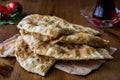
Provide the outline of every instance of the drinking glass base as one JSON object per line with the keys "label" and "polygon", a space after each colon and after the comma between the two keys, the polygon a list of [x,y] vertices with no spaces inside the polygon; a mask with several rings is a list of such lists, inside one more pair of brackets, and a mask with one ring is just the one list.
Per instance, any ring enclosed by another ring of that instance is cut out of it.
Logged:
{"label": "drinking glass base", "polygon": [[86,8],[80,11],[82,16],[86,18],[91,24],[97,27],[102,27],[100,28],[108,27],[112,27],[117,23],[120,21],[120,11],[117,7],[116,9],[117,15],[118,17],[116,19],[112,20],[102,20],[95,18],[92,17],[92,15],[91,11],[88,11],[92,9]]}

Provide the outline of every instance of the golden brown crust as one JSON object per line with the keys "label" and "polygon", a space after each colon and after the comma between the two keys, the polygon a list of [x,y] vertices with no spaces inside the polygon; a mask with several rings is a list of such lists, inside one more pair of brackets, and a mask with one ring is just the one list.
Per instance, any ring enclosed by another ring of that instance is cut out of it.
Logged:
{"label": "golden brown crust", "polygon": [[17,38],[20,34],[15,34],[17,35],[14,35],[11,37],[0,43],[0,57],[14,57],[15,44],[14,46],[14,44]]}
{"label": "golden brown crust", "polygon": [[[33,36],[29,34],[27,34],[21,33],[25,35],[22,35],[22,36],[26,43],[30,46],[31,50],[35,52],[36,54],[43,55],[56,58],[56,59],[69,60],[81,60],[96,59],[105,59],[104,56],[99,53],[99,50],[98,52],[95,48],[85,45],[81,45],[83,46],[79,45],[74,45],[73,47],[73,44],[63,44],[65,43],[61,44],[50,44],[48,41],[48,43],[41,41]],[[108,58],[110,58],[109,56]]]}
{"label": "golden brown crust", "polygon": [[17,39],[13,40],[0,46],[0,57],[14,57],[14,54],[15,50],[14,52],[15,48],[14,44],[16,40]]}
{"label": "golden brown crust", "polygon": [[49,69],[55,62],[56,60],[52,58],[44,56],[38,55],[32,52],[28,45],[23,41],[22,37],[18,37],[17,42],[16,40],[15,47],[16,47],[15,50],[15,55],[17,60],[21,66],[22,67],[26,70],[30,72],[38,74],[42,76],[46,76],[45,75]]}
{"label": "golden brown crust", "polygon": [[19,29],[23,29],[28,32],[38,33],[44,36],[50,37],[50,39],[53,39],[58,37],[62,35],[67,35],[79,32],[83,32],[88,33],[94,35],[100,34],[99,33],[99,32],[93,29],[86,27],[84,27],[80,25],[72,24],[63,19],[59,18],[55,16],[50,16],[35,14],[31,14],[33,15],[30,15],[26,17],[22,20],[21,20],[17,26]]}
{"label": "golden brown crust", "polygon": [[73,44],[81,44],[82,45],[83,44],[92,46],[97,47],[105,47],[109,45],[109,41],[101,38],[97,36],[92,35],[87,33],[79,32],[80,33],[76,33],[71,35],[65,36],[63,36],[58,39],[51,42],[51,43],[55,44],[60,42],[64,43]]}

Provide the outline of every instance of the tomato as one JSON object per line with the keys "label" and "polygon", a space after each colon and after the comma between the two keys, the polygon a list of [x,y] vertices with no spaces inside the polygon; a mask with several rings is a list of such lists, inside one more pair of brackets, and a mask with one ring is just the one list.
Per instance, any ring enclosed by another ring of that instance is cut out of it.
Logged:
{"label": "tomato", "polygon": [[0,6],[0,20],[7,19],[9,16],[9,12],[7,8],[8,7],[2,6]]}
{"label": "tomato", "polygon": [[11,2],[9,3],[8,4],[8,10],[9,10],[11,14],[13,14],[17,12],[22,13],[23,8],[21,4],[18,2]]}

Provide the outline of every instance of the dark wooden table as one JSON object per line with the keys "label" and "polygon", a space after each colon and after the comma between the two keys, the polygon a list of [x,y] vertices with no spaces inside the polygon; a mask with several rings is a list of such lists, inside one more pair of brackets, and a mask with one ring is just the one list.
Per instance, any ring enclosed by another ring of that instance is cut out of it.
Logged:
{"label": "dark wooden table", "polygon": [[[24,9],[23,13],[28,14],[38,13],[44,15],[54,15],[65,19],[72,23],[79,24],[86,26],[88,26],[98,30],[103,34],[102,36],[106,39],[110,40],[110,45],[114,47],[118,48],[118,49],[113,56],[114,56],[114,60],[109,60],[104,64],[101,66],[99,70],[93,72],[87,76],[78,76],[72,75],[56,69],[54,68],[53,68],[47,73],[46,77],[42,77],[38,75],[30,73],[21,68],[17,61],[16,62],[15,58],[0,58],[0,80],[120,80],[120,24],[116,25],[117,26],[112,28],[108,28],[100,29],[102,28],[97,28],[91,25],[85,18],[80,15],[80,10],[85,9],[83,8],[89,7],[92,13],[96,3],[96,0],[16,0],[14,1],[18,1],[23,5]],[[18,29],[16,27],[17,23],[17,21],[15,25],[10,25],[0,26],[0,42],[1,42],[15,34],[18,33]],[[13,0],[0,0],[0,4],[5,3],[12,1]],[[120,10],[120,0],[115,0],[116,2],[116,8],[117,6]]]}

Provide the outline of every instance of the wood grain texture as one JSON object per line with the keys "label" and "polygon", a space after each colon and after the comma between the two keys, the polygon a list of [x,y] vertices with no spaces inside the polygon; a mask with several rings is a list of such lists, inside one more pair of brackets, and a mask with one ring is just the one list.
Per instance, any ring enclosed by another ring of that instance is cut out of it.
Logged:
{"label": "wood grain texture", "polygon": [[[21,68],[17,61],[16,62],[15,58],[0,58],[0,80],[120,80],[120,24],[117,24],[115,27],[111,28],[106,28],[102,29],[94,27],[84,18],[80,15],[80,10],[84,9],[84,8],[88,7],[91,9],[91,13],[92,12],[95,6],[96,2],[96,0],[15,0],[13,1],[18,1],[23,5],[24,9],[23,13],[26,14],[30,14],[37,13],[45,15],[54,15],[65,19],[72,23],[81,24],[85,26],[88,26],[98,30],[103,34],[102,36],[106,39],[110,40],[111,44],[111,46],[118,48],[118,49],[114,55],[114,60],[109,60],[104,64],[101,66],[99,70],[93,72],[86,76],[78,76],[72,75],[56,69],[55,68],[51,68],[51,69],[44,78],[38,75],[30,73]],[[17,21],[15,25],[10,25],[0,26],[0,42],[1,42],[15,34],[18,33],[18,28],[17,30],[16,26],[18,22]],[[5,3],[12,1],[13,0],[0,0],[0,4]],[[120,10],[120,0],[114,0],[116,1],[116,5]]]}

